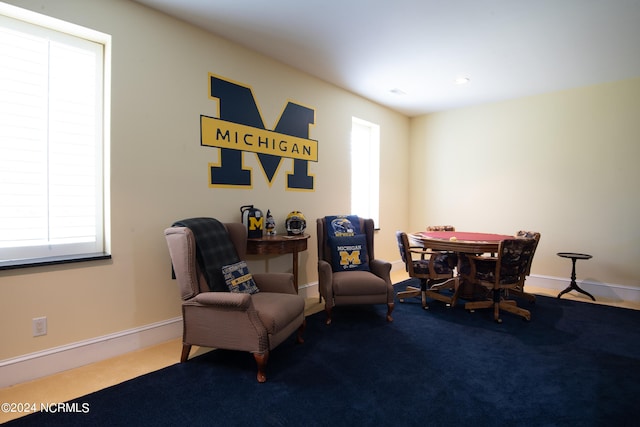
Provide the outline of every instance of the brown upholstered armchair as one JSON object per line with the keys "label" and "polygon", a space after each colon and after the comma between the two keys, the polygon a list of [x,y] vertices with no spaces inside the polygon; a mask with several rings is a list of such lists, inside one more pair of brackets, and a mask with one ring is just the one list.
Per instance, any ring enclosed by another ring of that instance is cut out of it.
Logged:
{"label": "brown upholstered armchair", "polygon": [[491,291],[492,296],[490,300],[466,302],[465,309],[472,311],[478,308],[494,308],[494,321],[501,323],[500,310],[506,311],[522,317],[526,320],[530,320],[531,316],[529,311],[517,306],[516,301],[503,298],[508,294],[503,292],[522,286],[537,244],[536,240],[532,238],[515,238],[504,240],[500,243],[497,256],[485,256],[465,255],[469,268],[462,270],[463,279],[484,287]]}
{"label": "brown upholstered armchair", "polygon": [[[375,259],[374,248],[374,221],[370,219],[359,218],[360,237],[364,240],[362,246],[366,253],[365,260],[368,265],[368,269],[359,269],[352,271],[335,271],[334,264],[339,262],[336,255],[327,233],[328,227],[332,226],[326,222],[326,218],[317,218],[318,256],[318,266],[320,301],[325,300],[326,323],[330,324],[332,320],[332,310],[334,306],[343,305],[368,304],[387,304],[386,318],[389,322],[393,321],[391,314],[394,307],[394,292],[390,277],[391,264],[386,261]],[[346,255],[345,259],[349,262],[351,255]]]}
{"label": "brown upholstered armchair", "polygon": [[[266,367],[270,351],[294,333],[298,332],[297,341],[301,343],[305,321],[304,310],[304,299],[296,293],[293,282],[293,275],[289,273],[258,273],[251,275],[259,291],[254,294],[222,291],[210,292],[209,282],[205,270],[197,260],[196,237],[190,228],[177,226],[164,230],[176,278],[178,282],[182,299],[183,327],[183,345],[181,362],[187,361],[192,345],[249,352],[253,354],[257,364],[257,381],[262,382],[266,381]],[[223,224],[239,259],[244,260],[246,255],[247,231],[244,225],[240,223]]]}

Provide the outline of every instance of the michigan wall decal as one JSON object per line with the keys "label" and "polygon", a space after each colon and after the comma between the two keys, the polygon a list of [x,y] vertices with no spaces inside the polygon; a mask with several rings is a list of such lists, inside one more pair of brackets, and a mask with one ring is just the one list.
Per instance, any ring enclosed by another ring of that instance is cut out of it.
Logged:
{"label": "michigan wall decal", "polygon": [[286,190],[314,191],[314,176],[309,173],[309,162],[318,162],[318,142],[309,138],[309,127],[315,123],[315,110],[290,101],[285,106],[274,128],[270,130],[266,128],[250,87],[209,73],[209,97],[217,101],[219,105],[219,118],[201,115],[201,145],[220,149],[219,162],[209,164],[209,186],[214,187],[243,188],[252,188],[253,179],[252,170],[244,167],[243,156],[251,154],[255,155],[267,181],[271,185],[284,159],[292,161],[292,169],[286,174]]}

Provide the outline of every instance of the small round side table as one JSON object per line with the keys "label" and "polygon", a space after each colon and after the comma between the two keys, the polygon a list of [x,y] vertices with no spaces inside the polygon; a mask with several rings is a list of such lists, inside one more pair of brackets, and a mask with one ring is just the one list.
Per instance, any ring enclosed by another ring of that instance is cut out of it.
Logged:
{"label": "small round side table", "polygon": [[579,287],[576,282],[576,270],[575,265],[577,259],[587,260],[592,258],[592,256],[587,254],[566,252],[561,252],[556,255],[565,258],[570,258],[572,261],[572,265],[571,282],[568,287],[558,294],[557,298],[559,298],[564,294],[570,292],[571,290],[575,290],[588,296],[594,301],[597,301],[591,294],[584,290]]}

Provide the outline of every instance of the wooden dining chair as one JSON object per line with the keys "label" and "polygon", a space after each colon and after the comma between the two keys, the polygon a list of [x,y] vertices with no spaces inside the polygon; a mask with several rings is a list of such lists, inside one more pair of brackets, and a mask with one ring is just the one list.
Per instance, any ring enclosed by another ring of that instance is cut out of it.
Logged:
{"label": "wooden dining chair", "polygon": [[469,269],[463,269],[462,274],[463,280],[485,287],[491,292],[491,299],[467,302],[464,308],[471,311],[482,308],[494,308],[494,321],[501,323],[500,311],[506,311],[522,317],[526,320],[530,320],[531,316],[530,311],[518,307],[515,300],[506,299],[507,295],[504,291],[521,287],[525,280],[527,269],[531,262],[537,242],[532,238],[514,238],[501,241],[496,256],[466,255]]}
{"label": "wooden dining chair", "polygon": [[[448,252],[435,251],[425,247],[411,246],[406,232],[397,231],[396,234],[399,250],[409,276],[420,280],[420,288],[408,286],[406,290],[398,292],[396,296],[403,303],[405,299],[421,295],[423,308],[428,310],[427,297],[444,302],[451,307],[455,305],[458,297],[459,281],[458,276],[454,274],[454,268],[456,264],[456,255]],[[448,295],[440,292],[444,290],[453,290],[452,294]]]}
{"label": "wooden dining chair", "polygon": [[427,226],[426,230],[429,231],[456,231],[455,227],[451,225],[430,225],[432,226]]}
{"label": "wooden dining chair", "polygon": [[[536,241],[531,258],[526,270],[526,276],[528,277],[530,273],[532,261],[540,239],[541,235],[539,232],[521,230],[516,233],[516,237],[527,238],[532,238]],[[523,298],[532,303],[535,303],[536,299],[535,294],[525,292],[524,287],[524,279],[521,285],[509,290],[508,294]]]}

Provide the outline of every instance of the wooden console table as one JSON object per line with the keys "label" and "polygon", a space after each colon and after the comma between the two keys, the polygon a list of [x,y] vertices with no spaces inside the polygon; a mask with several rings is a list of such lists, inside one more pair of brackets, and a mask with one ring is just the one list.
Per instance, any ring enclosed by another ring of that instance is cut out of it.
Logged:
{"label": "wooden console table", "polygon": [[293,253],[293,265],[294,285],[297,293],[298,291],[298,253],[307,250],[307,240],[311,237],[307,234],[301,235],[266,235],[260,238],[249,238],[247,241],[247,254],[258,255],[280,255],[289,253]]}

